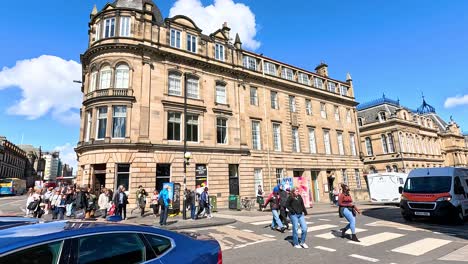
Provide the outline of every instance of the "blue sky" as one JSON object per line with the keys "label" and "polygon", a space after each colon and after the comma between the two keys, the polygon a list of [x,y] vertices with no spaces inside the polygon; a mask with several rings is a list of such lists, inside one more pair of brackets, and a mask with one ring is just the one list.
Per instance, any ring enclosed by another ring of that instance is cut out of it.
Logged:
{"label": "blue sky", "polygon": [[[450,115],[468,133],[468,82],[466,73],[468,69],[468,1],[440,1],[404,0],[382,1],[372,0],[350,1],[297,1],[234,0],[248,7],[255,17],[254,32],[242,39],[244,43],[249,40],[259,42],[260,46],[255,51],[269,57],[310,70],[323,60],[328,64],[331,77],[344,80],[347,72],[351,73],[354,82],[356,98],[360,103],[379,98],[384,93],[391,98],[399,98],[405,106],[415,109],[421,104],[421,92],[425,95],[427,102],[434,106],[439,114],[447,121]],[[0,135],[5,135],[15,143],[33,144],[48,149],[60,147],[72,158],[71,150],[78,140],[79,128],[77,109],[81,100],[79,85],[73,84],[72,80],[81,78],[76,65],[69,60],[79,62],[79,55],[85,51],[87,46],[87,23],[94,3],[101,9],[107,1],[61,0],[34,1],[23,0],[20,5],[14,1],[4,1],[0,18],[0,31],[3,35],[0,47]],[[62,58],[64,62],[55,62],[50,58],[41,57],[48,62],[47,67],[36,65],[45,72],[36,74],[41,81],[20,81],[15,79],[33,79],[30,72],[17,70],[17,62],[36,59],[44,54]],[[223,4],[232,0],[203,1],[195,0],[179,0],[178,4],[183,6],[199,4],[202,8],[213,4],[223,20]],[[226,20],[232,28],[248,28],[244,19],[235,18],[232,14],[242,14],[228,10]],[[177,1],[156,1],[163,14],[166,18]],[[50,83],[46,73],[49,69],[67,77]],[[75,69],[64,74],[61,63]],[[194,17],[194,22],[203,24],[203,19]],[[47,101],[47,103],[32,102],[34,98]],[[16,81],[10,83],[5,76]],[[448,98],[459,98],[446,102]],[[173,13],[182,9],[174,8]]]}

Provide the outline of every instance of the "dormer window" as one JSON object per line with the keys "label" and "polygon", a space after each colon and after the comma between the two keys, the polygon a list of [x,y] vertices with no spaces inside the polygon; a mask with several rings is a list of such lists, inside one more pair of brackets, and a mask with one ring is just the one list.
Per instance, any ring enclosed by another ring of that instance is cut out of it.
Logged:
{"label": "dormer window", "polygon": [[385,112],[379,112],[378,116],[379,120],[379,122],[385,122],[386,120],[386,116]]}
{"label": "dormer window", "polygon": [[173,47],[177,48],[181,48],[181,32],[175,29],[171,29],[170,32],[170,46]]}
{"label": "dormer window", "polygon": [[359,117],[358,120],[358,124],[359,126],[363,126],[364,121],[363,118]]}
{"label": "dormer window", "polygon": [[332,82],[328,82],[328,91],[333,92],[333,93],[336,92],[336,84]]}
{"label": "dormer window", "polygon": [[323,80],[321,78],[315,77],[314,78],[314,87],[321,89],[323,89]]}
{"label": "dormer window", "polygon": [[243,66],[248,69],[257,71],[257,63],[255,58],[248,56],[244,56],[243,59]]}
{"label": "dormer window", "polygon": [[114,37],[115,35],[115,18],[113,17],[111,18],[105,19],[104,24],[105,27],[104,36],[106,38]]}
{"label": "dormer window", "polygon": [[299,73],[298,77],[298,81],[299,83],[308,85],[310,84],[308,75],[304,73]]}
{"label": "dormer window", "polygon": [[224,52],[224,46],[218,43],[216,43],[215,46],[215,59],[217,60],[224,61],[225,57]]}
{"label": "dormer window", "polygon": [[130,17],[122,16],[124,17],[120,17],[120,36],[123,37],[130,37],[130,31],[131,19]]}
{"label": "dormer window", "polygon": [[286,68],[287,67],[283,67],[281,73],[281,77],[288,80],[293,80],[293,74],[294,76],[292,69]]}
{"label": "dormer window", "polygon": [[348,87],[344,86],[345,85],[340,85],[341,95],[344,96],[348,96]]}
{"label": "dormer window", "polygon": [[197,37],[193,35],[189,34],[187,34],[187,50],[193,53],[197,53]]}
{"label": "dormer window", "polygon": [[268,62],[264,62],[264,73],[275,76],[277,75],[276,66],[275,64]]}

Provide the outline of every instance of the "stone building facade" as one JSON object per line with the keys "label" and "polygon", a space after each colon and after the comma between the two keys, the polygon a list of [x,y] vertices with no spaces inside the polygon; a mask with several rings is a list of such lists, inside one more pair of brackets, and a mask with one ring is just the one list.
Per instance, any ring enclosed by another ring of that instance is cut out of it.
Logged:
{"label": "stone building facade", "polygon": [[27,160],[27,156],[25,152],[17,146],[8,140],[4,137],[0,137],[0,178],[13,178],[26,179],[25,175]]}
{"label": "stone building facade", "polygon": [[384,96],[374,101],[361,104],[357,107],[358,111],[358,123],[361,137],[360,141],[364,159],[366,173],[383,172],[408,172],[415,168],[450,166],[468,166],[468,149],[464,144],[464,139],[457,124],[453,121],[447,123],[436,113],[435,109],[424,100],[421,106],[415,111],[401,105],[399,101],[390,99]]}
{"label": "stone building facade", "polygon": [[[192,154],[187,167],[186,178],[187,188],[192,189],[208,184],[211,194],[217,197],[218,207],[227,207],[229,195],[254,197],[259,183],[268,192],[284,177],[304,177],[314,202],[329,201],[329,191],[340,182],[348,182],[357,200],[368,199],[367,186],[362,173],[363,165],[358,155],[360,151],[353,84],[349,74],[344,82],[329,77],[326,63],[322,63],[312,72],[242,49],[242,42],[237,34],[231,43],[230,29],[226,23],[216,32],[205,36],[192,19],[182,16],[163,19],[157,6],[150,0],[138,1],[118,0],[99,11],[94,8],[89,25],[89,47],[81,57],[83,68],[83,78],[80,140],[76,149],[79,162],[77,177],[77,184],[88,184],[95,190],[103,186],[114,189],[122,183],[133,192],[141,184],[148,190],[161,188],[164,182],[184,183],[184,137],[187,136],[187,150]],[[187,115],[184,114],[184,94],[187,90]]]}

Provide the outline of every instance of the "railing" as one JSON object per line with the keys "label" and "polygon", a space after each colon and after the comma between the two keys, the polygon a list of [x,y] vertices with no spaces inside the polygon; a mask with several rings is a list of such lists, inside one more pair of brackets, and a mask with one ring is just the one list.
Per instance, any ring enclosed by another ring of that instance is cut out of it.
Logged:
{"label": "railing", "polygon": [[85,100],[93,98],[108,96],[118,96],[120,97],[133,96],[133,91],[132,89],[122,88],[117,88],[111,89],[113,88],[109,89],[104,89],[96,90],[85,95]]}

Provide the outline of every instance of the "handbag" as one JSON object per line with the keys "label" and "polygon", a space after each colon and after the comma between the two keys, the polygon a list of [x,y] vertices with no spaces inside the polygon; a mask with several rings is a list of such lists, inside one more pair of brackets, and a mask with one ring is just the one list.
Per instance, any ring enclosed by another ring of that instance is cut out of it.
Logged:
{"label": "handbag", "polygon": [[32,201],[28,206],[27,209],[30,210],[35,210],[39,204],[39,200],[34,200],[36,201]]}
{"label": "handbag", "polygon": [[116,208],[115,204],[111,204],[113,205],[110,207],[108,211],[108,215],[111,216],[115,215],[115,212]]}

